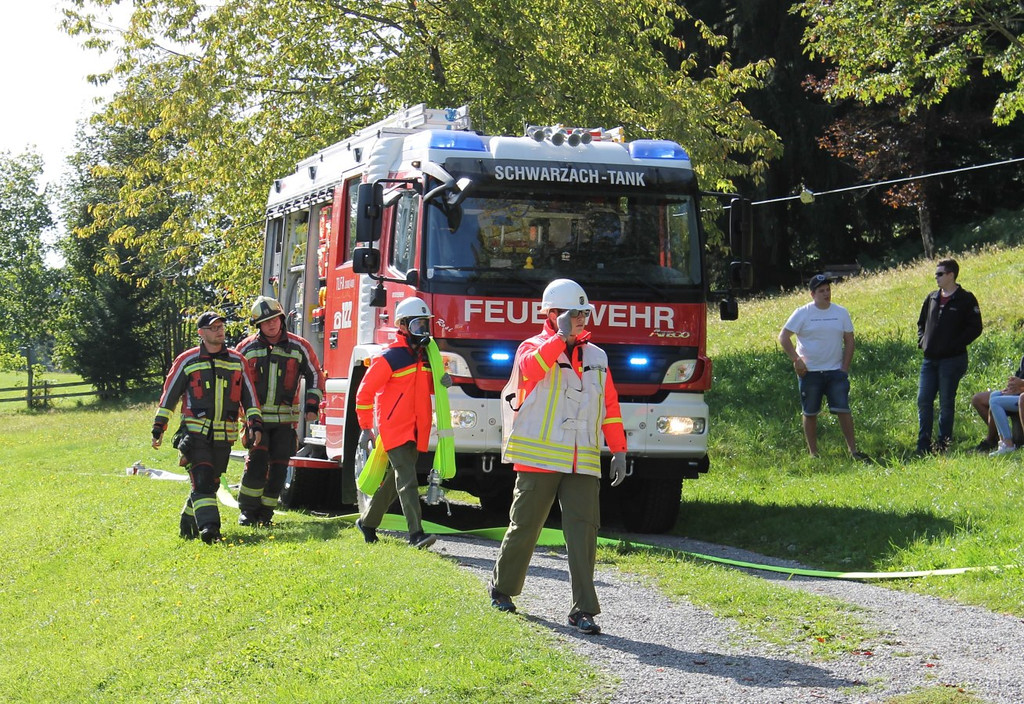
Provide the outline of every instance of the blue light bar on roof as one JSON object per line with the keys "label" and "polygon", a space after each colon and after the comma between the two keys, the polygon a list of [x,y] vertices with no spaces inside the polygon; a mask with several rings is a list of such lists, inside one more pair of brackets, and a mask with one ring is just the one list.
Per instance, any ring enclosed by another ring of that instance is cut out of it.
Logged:
{"label": "blue light bar on roof", "polygon": [[627,144],[630,155],[636,159],[656,159],[689,160],[688,153],[678,144],[669,140],[648,140],[640,139]]}
{"label": "blue light bar on roof", "polygon": [[471,132],[450,130],[444,131],[432,130],[428,147],[434,149],[446,149],[468,151],[486,151],[486,147],[480,136]]}

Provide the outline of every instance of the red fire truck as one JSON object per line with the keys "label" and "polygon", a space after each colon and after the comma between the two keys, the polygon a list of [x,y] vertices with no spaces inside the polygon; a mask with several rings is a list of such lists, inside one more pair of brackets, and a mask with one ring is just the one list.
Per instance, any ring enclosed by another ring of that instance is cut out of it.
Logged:
{"label": "red fire truck", "polygon": [[[353,475],[356,438],[355,393],[369,360],[394,338],[394,306],[412,294],[426,301],[435,315],[433,333],[454,383],[449,392],[458,471],[448,485],[477,495],[485,508],[504,509],[510,504],[514,472],[500,461],[502,388],[508,379],[517,345],[541,329],[540,296],[546,285],[555,278],[572,278],[583,286],[597,309],[588,326],[606,353],[619,394],[629,446],[627,480],[615,490],[605,485],[605,499],[618,503],[626,527],[645,533],[671,529],[679,512],[682,480],[707,471],[708,408],[702,394],[711,387],[711,361],[705,354],[707,302],[712,295],[706,272],[701,198],[711,195],[700,191],[686,151],[673,141],[645,139],[623,142],[620,130],[529,127],[525,136],[487,136],[471,131],[467,108],[434,110],[419,105],[394,115],[300,162],[295,172],[273,182],[268,205],[262,293],[278,297],[289,312],[289,328],[321,346],[327,388],[320,422],[305,427],[303,448],[295,458],[284,498],[291,503],[329,511],[357,501]],[[733,258],[750,257],[749,200],[731,196],[729,234]],[[721,311],[724,318],[736,318],[735,291],[750,285],[750,263],[733,261]],[[423,475],[429,471],[430,457],[423,457]]]}

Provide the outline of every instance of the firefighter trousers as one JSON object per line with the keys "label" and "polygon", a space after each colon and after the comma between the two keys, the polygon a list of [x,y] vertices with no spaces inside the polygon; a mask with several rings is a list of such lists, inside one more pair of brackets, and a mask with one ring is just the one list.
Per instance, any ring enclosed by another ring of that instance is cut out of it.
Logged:
{"label": "firefighter trousers", "polygon": [[221,476],[226,470],[230,456],[231,444],[225,441],[211,441],[208,436],[190,433],[190,443],[188,453],[189,465],[188,469],[191,485],[191,491],[182,512],[181,521],[182,536],[185,536],[186,530],[191,528],[190,520],[194,522],[197,532],[208,525],[220,527],[220,517],[216,494]]}
{"label": "firefighter trousers", "polygon": [[373,495],[361,518],[361,524],[368,528],[377,528],[396,497],[400,500],[402,511],[407,523],[410,536],[422,531],[421,520],[421,510],[416,469],[419,453],[414,442],[411,441],[387,451],[390,463],[381,485]]}
{"label": "firefighter trousers", "polygon": [[492,573],[492,584],[497,591],[510,596],[519,595],[522,591],[532,555],[555,498],[559,500],[562,516],[562,529],[565,539],[572,597],[570,614],[580,611],[593,615],[601,613],[594,583],[598,531],[600,526],[599,477],[585,475],[553,472],[518,472],[510,512],[510,524],[503,539]]}
{"label": "firefighter trousers", "polygon": [[264,428],[260,444],[250,448],[247,455],[238,497],[239,508],[242,514],[254,520],[267,523],[271,520],[286,479],[289,461],[296,449],[297,435],[294,425],[269,425]]}

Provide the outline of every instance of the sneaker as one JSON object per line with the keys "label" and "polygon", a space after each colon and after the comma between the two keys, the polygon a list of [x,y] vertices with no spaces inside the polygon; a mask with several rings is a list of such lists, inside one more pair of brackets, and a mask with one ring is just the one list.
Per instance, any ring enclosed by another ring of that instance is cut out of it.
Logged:
{"label": "sneaker", "polygon": [[416,548],[423,549],[433,545],[436,541],[436,536],[431,534],[426,534],[422,531],[409,535],[409,543]]}
{"label": "sneaker", "polygon": [[357,519],[355,524],[357,528],[362,534],[366,543],[375,543],[379,540],[376,533],[376,529],[365,527],[362,523],[361,519]]}
{"label": "sneaker", "polygon": [[491,584],[489,588],[491,599],[491,606],[502,612],[511,613],[516,613],[516,607],[509,596],[499,591]]}
{"label": "sneaker", "polygon": [[977,444],[974,449],[975,452],[983,453],[987,453],[998,448],[998,441],[990,441],[986,438]]}
{"label": "sneaker", "polygon": [[857,461],[866,462],[871,462],[872,460],[870,456],[860,451],[855,452],[851,453],[851,458]]}
{"label": "sneaker", "polygon": [[1012,453],[1017,449],[1015,445],[1010,444],[1000,439],[997,449],[989,453],[989,457],[993,457]]}
{"label": "sneaker", "polygon": [[207,544],[211,544],[220,542],[223,540],[218,525],[207,525],[200,529],[199,535],[203,542]]}
{"label": "sneaker", "polygon": [[574,627],[581,633],[592,635],[600,634],[601,630],[594,620],[593,616],[584,612],[580,611],[569,615],[568,620],[569,625]]}

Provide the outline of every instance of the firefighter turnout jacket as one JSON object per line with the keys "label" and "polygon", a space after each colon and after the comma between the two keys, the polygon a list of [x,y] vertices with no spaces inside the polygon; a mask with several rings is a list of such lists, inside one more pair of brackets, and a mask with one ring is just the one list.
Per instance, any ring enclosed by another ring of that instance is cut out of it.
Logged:
{"label": "firefighter turnout jacket", "polygon": [[521,343],[517,353],[518,392],[516,399],[518,406],[502,460],[514,463],[516,471],[551,471],[601,476],[600,460],[602,435],[612,453],[626,451],[627,447],[617,393],[609,371],[606,352],[589,342],[590,333],[586,331],[577,337],[576,344],[567,356],[567,344],[547,321],[542,333]]}
{"label": "firefighter turnout jacket", "polygon": [[184,352],[175,359],[165,381],[154,423],[154,437],[165,432],[170,418],[180,399],[183,403],[181,411],[187,432],[208,437],[211,441],[232,443],[237,439],[239,414],[243,408],[246,422],[255,430],[262,430],[262,417],[255,387],[244,358],[238,351],[224,346],[218,353],[211,353],[201,344]]}
{"label": "firefighter turnout jacket", "polygon": [[[311,344],[300,336],[288,332],[279,342],[270,342],[260,331],[242,340],[237,349],[247,361],[261,404],[263,425],[289,425],[297,423],[304,412],[319,413],[325,382],[318,358]],[[305,379],[305,396],[303,409],[299,409],[300,379]]]}
{"label": "firefighter turnout jacket", "polygon": [[356,398],[356,413],[361,429],[368,430],[374,427],[374,409],[376,405],[376,424],[385,452],[413,440],[421,453],[427,451],[432,419],[431,395],[433,391],[433,378],[425,351],[410,348],[404,336],[399,335],[398,339],[386,348],[382,354],[374,359],[359,386]]}

